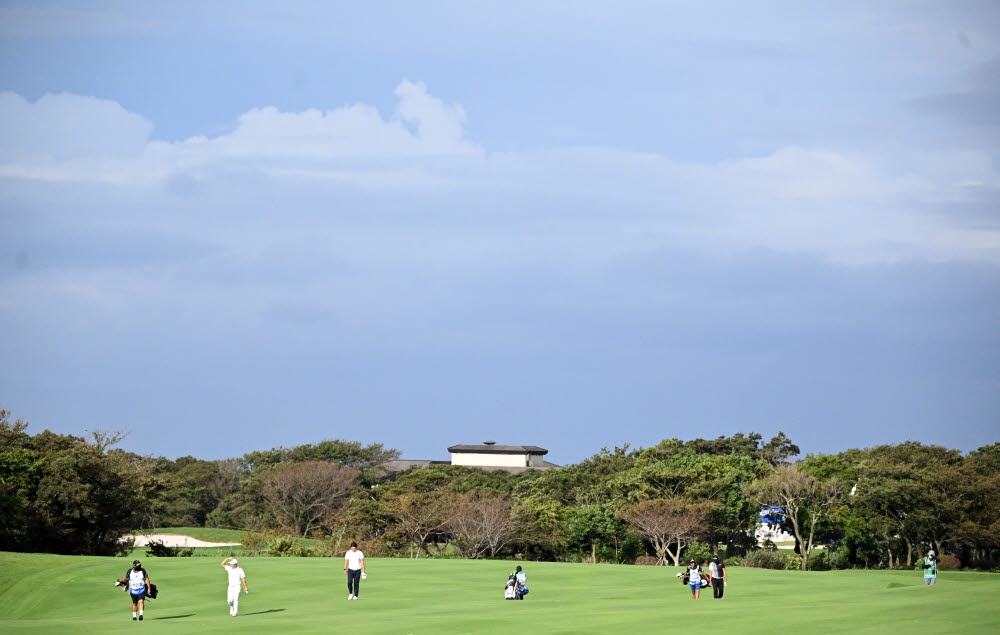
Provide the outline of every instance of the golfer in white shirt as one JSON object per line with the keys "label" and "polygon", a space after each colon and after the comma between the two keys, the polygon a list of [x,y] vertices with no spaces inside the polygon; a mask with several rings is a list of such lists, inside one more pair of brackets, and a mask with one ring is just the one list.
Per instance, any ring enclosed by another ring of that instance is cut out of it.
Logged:
{"label": "golfer in white shirt", "polygon": [[357,543],[352,541],[351,548],[345,554],[345,558],[344,571],[347,576],[347,583],[349,591],[348,600],[357,600],[358,598],[360,581],[365,574],[364,556],[363,552],[357,549]]}
{"label": "golfer in white shirt", "polygon": [[[227,600],[230,608],[230,615],[235,617],[238,612],[238,603],[240,591],[240,586],[242,581],[243,590],[248,594],[249,592],[246,582],[244,570],[238,566],[238,561],[234,558],[227,558],[222,561],[222,566],[226,571],[229,577],[228,594]],[[230,566],[226,565],[228,561]]]}

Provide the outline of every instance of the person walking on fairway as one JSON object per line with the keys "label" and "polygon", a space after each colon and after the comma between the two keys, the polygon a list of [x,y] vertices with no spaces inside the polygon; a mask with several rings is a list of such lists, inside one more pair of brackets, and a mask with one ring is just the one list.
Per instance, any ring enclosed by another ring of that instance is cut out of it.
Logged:
{"label": "person walking on fairway", "polygon": [[238,604],[241,587],[240,589],[241,581],[244,592],[248,594],[249,592],[246,582],[244,569],[238,566],[238,562],[236,558],[232,558],[226,557],[221,564],[223,568],[227,572],[229,580],[228,585],[227,601],[230,608],[230,615],[235,617],[238,612]]}
{"label": "person walking on fairway", "polygon": [[128,569],[122,579],[116,583],[126,589],[130,595],[132,603],[133,621],[138,620],[143,621],[144,599],[150,591],[150,582],[147,574],[141,564],[139,560],[134,560],[132,568]]}
{"label": "person walking on fairway", "polygon": [[710,564],[709,571],[714,598],[723,598],[724,590],[727,582],[725,566],[717,554],[714,555]]}
{"label": "person walking on fairway", "polygon": [[352,541],[351,548],[345,554],[344,571],[347,576],[347,584],[349,591],[348,600],[358,600],[360,580],[365,576],[366,578],[363,552],[357,549],[357,543]]}
{"label": "person walking on fairway", "polygon": [[940,559],[936,557],[935,552],[931,549],[922,562],[924,577],[924,585],[935,585]]}
{"label": "person walking on fairway", "polygon": [[692,599],[700,599],[701,580],[705,573],[700,565],[697,564],[695,559],[691,559],[686,570],[689,578],[689,583],[692,593]]}

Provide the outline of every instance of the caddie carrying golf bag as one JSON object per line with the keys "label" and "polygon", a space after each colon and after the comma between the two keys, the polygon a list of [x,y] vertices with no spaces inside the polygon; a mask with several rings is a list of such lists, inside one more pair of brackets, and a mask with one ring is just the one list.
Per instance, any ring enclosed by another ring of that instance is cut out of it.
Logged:
{"label": "caddie carrying golf bag", "polygon": [[509,577],[505,587],[504,596],[506,600],[512,600],[516,599],[516,591],[517,583],[516,578],[514,573],[510,573]]}

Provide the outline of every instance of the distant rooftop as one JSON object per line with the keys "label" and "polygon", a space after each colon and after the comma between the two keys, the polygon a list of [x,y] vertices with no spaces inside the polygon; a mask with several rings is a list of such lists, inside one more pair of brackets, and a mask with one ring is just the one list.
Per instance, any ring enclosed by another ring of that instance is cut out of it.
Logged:
{"label": "distant rooftop", "polygon": [[481,444],[451,446],[447,449],[452,455],[451,461],[424,460],[396,460],[385,462],[384,467],[390,475],[414,467],[428,467],[434,465],[450,465],[479,468],[489,471],[501,470],[517,474],[528,469],[557,469],[561,466],[545,461],[542,457],[549,451],[541,447],[528,445],[497,445],[495,441],[488,440]]}

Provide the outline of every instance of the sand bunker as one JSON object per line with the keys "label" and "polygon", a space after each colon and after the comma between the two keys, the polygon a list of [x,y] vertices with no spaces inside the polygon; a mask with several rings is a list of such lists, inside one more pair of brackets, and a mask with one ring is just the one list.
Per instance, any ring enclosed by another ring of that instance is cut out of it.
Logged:
{"label": "sand bunker", "polygon": [[136,547],[147,547],[150,541],[161,541],[165,546],[174,547],[214,547],[239,545],[241,543],[235,542],[210,542],[199,540],[188,536],[177,534],[136,534],[123,536],[123,540],[134,538]]}

